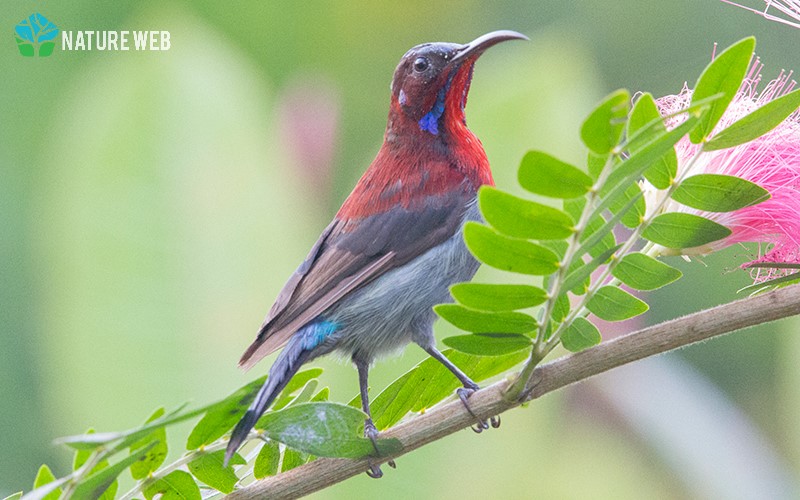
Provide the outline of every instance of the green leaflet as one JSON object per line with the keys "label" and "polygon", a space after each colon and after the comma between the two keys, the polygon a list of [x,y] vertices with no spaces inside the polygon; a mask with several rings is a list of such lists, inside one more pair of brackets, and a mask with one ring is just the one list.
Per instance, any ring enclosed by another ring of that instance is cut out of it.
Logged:
{"label": "green leaflet", "polygon": [[606,154],[613,150],[618,144],[623,132],[630,105],[630,93],[626,90],[622,89],[616,91],[605,98],[591,113],[584,122],[581,128],[581,138],[590,150],[598,154]]}
{"label": "green leaflet", "polygon": [[61,489],[57,487],[59,484],[53,484],[57,479],[48,466],[43,464],[39,469],[35,478],[33,487],[35,492],[35,490],[49,484],[53,486],[52,491],[39,497],[43,500],[58,500],[61,494]]}
{"label": "green leaflet", "polygon": [[705,150],[709,151],[723,149],[747,143],[765,134],[780,124],[800,106],[800,88],[771,101],[738,120],[714,136],[705,146]]}
{"label": "green leaflet", "polygon": [[269,440],[264,443],[254,463],[253,475],[256,479],[260,479],[277,474],[280,463],[280,449],[277,441]]}
{"label": "green leaflet", "polygon": [[450,288],[451,295],[461,304],[472,309],[483,311],[510,311],[532,307],[543,303],[547,297],[547,293],[541,288],[529,285],[499,284],[459,283]]}
{"label": "green leaflet", "polygon": [[580,197],[587,193],[592,185],[592,178],[576,167],[559,160],[545,153],[537,151],[530,151],[523,157],[518,174],[518,179],[521,186],[532,193],[554,198],[568,199]]}
{"label": "green leaflet", "polygon": [[731,230],[713,221],[697,215],[673,212],[660,215],[654,218],[641,234],[644,238],[668,248],[683,249],[697,247],[725,238],[731,234]]}
{"label": "green leaflet", "polygon": [[601,335],[596,326],[584,318],[578,317],[565,329],[561,336],[561,343],[564,348],[572,352],[578,352],[598,344],[602,341]]}
{"label": "green leaflet", "polygon": [[620,321],[634,317],[647,311],[649,307],[646,303],[637,298],[625,291],[615,286],[602,286],[589,301],[586,306],[588,310],[600,318],[607,321]]}
{"label": "green leaflet", "polygon": [[636,252],[625,255],[623,258],[615,267],[612,272],[613,276],[632,288],[645,291],[654,290],[673,282],[680,278],[683,274],[679,270],[653,258],[641,253]]}
{"label": "green leaflet", "polygon": [[701,210],[712,212],[728,212],[738,210],[745,207],[757,204],[770,198],[770,193],[765,189],[747,180],[734,176],[715,174],[699,174],[684,179],[673,193],[671,198],[684,205]]}
{"label": "green leaflet", "polygon": [[692,103],[720,94],[720,98],[711,103],[708,111],[701,117],[699,126],[688,134],[692,143],[700,143],[706,139],[717,124],[730,103],[734,98],[744,78],[755,47],[755,37],[748,37],[734,44],[721,53],[705,68],[694,87],[692,98]]}
{"label": "green leaflet", "polygon": [[153,442],[114,464],[93,473],[76,487],[71,497],[72,500],[94,500],[104,494],[107,490],[116,488],[116,478],[125,470],[129,468],[132,464],[141,459],[157,444]]}
{"label": "green leaflet", "polygon": [[227,494],[232,492],[239,479],[234,472],[233,465],[241,465],[246,464],[245,459],[237,453],[233,455],[228,466],[224,466],[224,462],[225,450],[209,453],[203,453],[186,465],[189,471],[199,480],[207,485]]}
{"label": "green leaflet", "polygon": [[573,233],[574,222],[570,216],[558,209],[514,196],[492,187],[483,186],[479,193],[479,204],[482,215],[489,224],[505,235],[520,238],[545,240],[556,239],[565,239]]}
{"label": "green leaflet", "polygon": [[509,237],[501,235],[491,228],[476,222],[468,222],[465,227],[464,235],[467,246],[476,258],[486,264],[498,269],[525,274],[538,275],[546,275],[555,272],[559,267],[558,257],[550,250],[540,245],[524,240]]}
{"label": "green leaflet", "polygon": [[306,387],[310,381],[319,377],[324,371],[320,368],[311,368],[297,372],[290,381],[278,397],[272,406],[272,410],[279,410],[295,400],[295,396],[292,395],[302,388]]}
{"label": "green leaflet", "polygon": [[[628,138],[632,137],[635,133],[655,123],[653,130],[662,133],[666,131],[661,115],[653,98],[650,93],[643,93],[638,98],[631,112],[628,123]],[[669,187],[677,175],[677,155],[671,147],[661,159],[654,162],[653,166],[646,170],[643,175],[652,185],[659,189],[665,189]]]}
{"label": "green leaflet", "polygon": [[201,500],[201,495],[200,490],[197,484],[190,474],[184,471],[176,470],[148,485],[144,490],[144,495],[147,500],[152,500],[156,495],[161,494],[159,500]]}
{"label": "green leaflet", "polygon": [[493,312],[473,310],[457,304],[441,304],[434,307],[434,311],[442,318],[460,329],[474,333],[528,333],[534,331],[538,326],[536,321],[532,316],[519,312],[507,311]]}
{"label": "green leaflet", "polygon": [[644,218],[646,211],[646,206],[644,197],[638,183],[633,183],[609,204],[609,210],[614,214],[624,211],[619,221],[629,228],[635,228],[640,225]]}
{"label": "green leaflet", "polygon": [[[162,465],[166,458],[168,450],[166,438],[166,430],[163,426],[156,429],[130,446],[130,453],[132,454],[151,443],[156,443],[142,459],[132,464],[130,469],[132,477],[137,480],[145,478],[151,473],[155,471]],[[156,410],[145,422],[145,424],[149,423],[161,417],[166,413],[163,407]]]}
{"label": "green leaflet", "polygon": [[[73,470],[77,470],[83,466],[96,451],[79,449],[75,451],[73,459]],[[98,498],[100,500],[112,500],[115,498],[118,485],[116,481],[113,481]],[[96,464],[90,472],[91,475],[102,470],[109,466],[109,462],[107,459],[103,459]],[[94,433],[94,429],[89,428],[85,434],[90,435]],[[141,460],[145,460],[147,455],[141,459]],[[140,448],[148,444],[147,442]],[[132,465],[136,465],[137,461]]]}
{"label": "green leaflet", "polygon": [[281,472],[285,472],[292,469],[300,466],[306,463],[309,459],[309,455],[298,450],[286,448],[283,454],[283,459],[281,465]]}
{"label": "green leaflet", "polygon": [[531,348],[532,344],[531,338],[522,334],[494,333],[496,334],[488,333],[486,334],[473,334],[448,337],[442,340],[444,344],[463,353],[484,356],[497,356],[504,355]]}

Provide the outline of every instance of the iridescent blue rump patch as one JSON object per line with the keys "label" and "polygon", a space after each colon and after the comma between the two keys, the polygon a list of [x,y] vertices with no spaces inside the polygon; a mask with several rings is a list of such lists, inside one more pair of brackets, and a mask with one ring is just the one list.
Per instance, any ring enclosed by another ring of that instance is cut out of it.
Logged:
{"label": "iridescent blue rump patch", "polygon": [[303,338],[303,345],[304,349],[309,350],[314,348],[321,344],[325,339],[339,328],[339,324],[328,320],[321,320],[304,327],[302,332]]}

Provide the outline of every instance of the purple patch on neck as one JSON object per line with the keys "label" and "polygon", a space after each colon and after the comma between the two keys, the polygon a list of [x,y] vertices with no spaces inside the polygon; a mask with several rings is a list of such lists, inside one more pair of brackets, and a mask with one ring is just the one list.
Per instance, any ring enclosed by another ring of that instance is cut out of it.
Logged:
{"label": "purple patch on neck", "polygon": [[440,89],[437,95],[437,99],[430,111],[419,120],[419,125],[421,130],[426,131],[434,135],[438,135],[438,122],[445,110],[445,99],[452,80],[452,74],[445,86]]}
{"label": "purple patch on neck", "polygon": [[421,130],[428,132],[434,135],[438,135],[438,118],[432,110],[431,112],[429,112],[420,119],[419,124]]}

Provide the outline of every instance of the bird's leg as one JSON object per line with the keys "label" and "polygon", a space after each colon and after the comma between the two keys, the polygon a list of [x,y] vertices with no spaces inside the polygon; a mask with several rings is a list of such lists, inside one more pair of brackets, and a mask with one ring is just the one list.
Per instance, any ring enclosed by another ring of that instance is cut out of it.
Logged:
{"label": "bird's leg", "polygon": [[489,428],[490,423],[493,428],[497,428],[501,425],[499,416],[494,416],[490,418],[488,422],[477,417],[467,402],[469,396],[480,388],[477,384],[433,346],[424,346],[423,349],[432,357],[441,363],[453,373],[462,383],[463,387],[458,389],[456,392],[466,409],[477,421],[477,426],[471,428],[478,434]]}
{"label": "bird's leg", "polygon": [[[380,452],[377,443],[378,431],[372,420],[369,404],[368,385],[368,376],[369,364],[365,362],[353,359],[358,371],[362,408],[367,417],[365,421],[364,430],[365,436],[371,440],[377,455],[380,456]],[[367,475],[373,478],[380,478],[383,474],[379,466],[375,465],[371,465]],[[390,467],[395,468],[396,464],[392,459],[387,462]]]}

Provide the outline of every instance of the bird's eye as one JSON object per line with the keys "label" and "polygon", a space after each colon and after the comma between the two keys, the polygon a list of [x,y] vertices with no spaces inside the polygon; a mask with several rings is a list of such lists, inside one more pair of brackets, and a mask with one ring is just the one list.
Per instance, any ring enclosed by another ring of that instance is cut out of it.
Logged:
{"label": "bird's eye", "polygon": [[415,60],[413,64],[413,67],[416,72],[423,72],[428,68],[429,64],[428,60],[424,57],[420,57]]}

